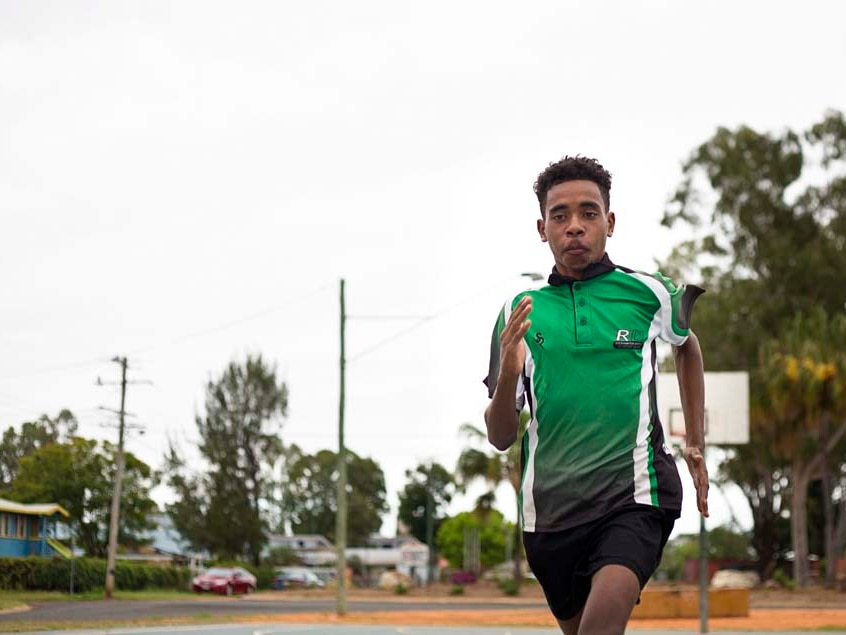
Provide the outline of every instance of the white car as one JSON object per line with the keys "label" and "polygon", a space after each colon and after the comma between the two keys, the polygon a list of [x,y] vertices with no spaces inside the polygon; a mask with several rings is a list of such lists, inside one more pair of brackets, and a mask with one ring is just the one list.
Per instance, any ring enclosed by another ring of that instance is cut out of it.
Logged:
{"label": "white car", "polygon": [[312,571],[304,567],[286,567],[277,569],[276,574],[271,582],[271,588],[276,589],[303,588],[325,588],[325,582]]}

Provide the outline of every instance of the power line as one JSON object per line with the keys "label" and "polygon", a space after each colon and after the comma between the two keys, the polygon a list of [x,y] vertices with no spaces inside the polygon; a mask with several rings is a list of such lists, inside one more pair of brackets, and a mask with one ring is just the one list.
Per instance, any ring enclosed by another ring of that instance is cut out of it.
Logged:
{"label": "power line", "polygon": [[[457,302],[447,306],[432,314],[417,318],[417,322],[366,348],[348,359],[346,363],[352,363],[394,341],[414,331],[428,323],[441,317],[488,292],[500,286],[504,281],[500,281],[472,295],[468,296]],[[378,319],[378,316],[367,316],[367,319]],[[414,319],[414,316],[404,316],[403,319]],[[388,315],[385,319],[396,319]]]}
{"label": "power line", "polygon": [[[332,284],[326,284],[305,295],[283,305],[275,305],[245,316],[211,327],[178,336],[169,341],[144,347],[129,353],[134,356],[166,346],[171,346],[196,338],[216,333],[282,310],[291,308],[329,289]],[[106,355],[97,357],[24,371],[17,371],[13,374],[0,375],[0,381],[8,380],[72,370],[102,364],[111,360]]]}
{"label": "power line", "polygon": [[74,370],[80,368],[101,364],[109,360],[105,357],[98,357],[85,360],[31,370],[31,371],[16,372],[12,375],[8,375],[0,376],[0,381],[9,379],[13,379],[57,372],[68,370]]}
{"label": "power line", "polygon": [[178,336],[170,341],[157,344],[136,350],[131,353],[133,356],[148,352],[164,346],[171,346],[196,338],[217,333],[242,324],[279,311],[289,309],[329,289],[332,284],[325,284],[306,295],[295,299],[282,305],[275,305],[261,310],[255,313],[251,314],[211,327]]}

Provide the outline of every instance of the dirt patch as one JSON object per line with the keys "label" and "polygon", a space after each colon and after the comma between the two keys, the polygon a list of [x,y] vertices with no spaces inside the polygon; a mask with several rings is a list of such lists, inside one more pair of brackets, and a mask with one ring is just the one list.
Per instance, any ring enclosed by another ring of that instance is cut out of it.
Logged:
{"label": "dirt patch", "polygon": [[780,589],[753,589],[750,593],[750,608],[842,608],[846,607],[846,592],[818,587],[814,587],[809,589],[792,591]]}
{"label": "dirt patch", "polygon": [[[366,613],[350,613],[340,618],[332,614],[265,615],[249,617],[249,622],[288,623],[319,623],[401,625],[455,626],[555,627],[556,623],[547,610],[516,608],[512,610],[499,609],[494,611],[446,609],[439,611],[417,611]],[[715,618],[709,620],[710,630],[749,631],[772,631],[814,629],[846,630],[846,609],[753,609],[747,618]],[[699,618],[685,619],[633,620],[628,624],[631,630],[676,630],[699,631]]]}
{"label": "dirt patch", "polygon": [[[548,610],[526,606],[545,602],[541,589],[535,584],[524,584],[518,597],[508,597],[495,584],[479,583],[465,586],[463,595],[450,596],[451,585],[435,585],[427,589],[416,588],[401,596],[387,590],[349,589],[347,600],[420,602],[439,602],[445,604],[442,610],[352,613],[339,617],[331,613],[259,616],[252,618],[255,622],[304,623],[395,624],[411,625],[458,626],[555,627],[555,622]],[[769,631],[815,629],[846,630],[846,593],[820,588],[814,588],[801,591],[773,590],[750,590],[750,615],[746,617],[708,619],[710,630],[755,631]],[[633,619],[628,627],[633,630],[699,630],[699,618],[670,618],[666,619]],[[467,602],[486,601],[514,604],[514,609],[480,610],[467,610],[449,607]],[[280,592],[272,597],[294,600],[305,597],[326,599],[334,597],[334,590],[303,592]]]}

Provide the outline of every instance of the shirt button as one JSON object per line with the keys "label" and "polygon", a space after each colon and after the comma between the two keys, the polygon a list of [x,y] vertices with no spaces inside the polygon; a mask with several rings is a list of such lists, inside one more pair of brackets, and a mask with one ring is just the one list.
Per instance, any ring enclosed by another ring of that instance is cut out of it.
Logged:
{"label": "shirt button", "polygon": [[587,319],[585,318],[581,318],[580,321],[580,325],[582,325],[583,326],[587,324]]}
{"label": "shirt button", "polygon": [[586,303],[584,299],[580,299],[578,303],[579,305],[580,306],[584,307]]}

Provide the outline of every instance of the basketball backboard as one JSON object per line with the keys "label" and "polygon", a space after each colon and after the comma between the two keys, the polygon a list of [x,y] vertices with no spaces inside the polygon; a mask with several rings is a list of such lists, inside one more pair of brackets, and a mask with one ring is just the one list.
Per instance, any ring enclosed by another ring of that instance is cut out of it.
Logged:
{"label": "basketball backboard", "polygon": [[[748,372],[705,372],[705,440],[707,445],[728,445],[745,444],[749,442],[749,393]],[[659,415],[669,442],[678,443],[684,440],[685,428],[677,379],[675,373],[659,373],[657,390]]]}

